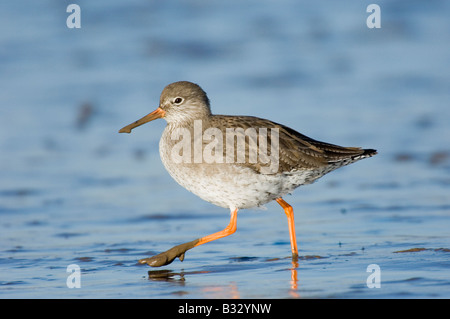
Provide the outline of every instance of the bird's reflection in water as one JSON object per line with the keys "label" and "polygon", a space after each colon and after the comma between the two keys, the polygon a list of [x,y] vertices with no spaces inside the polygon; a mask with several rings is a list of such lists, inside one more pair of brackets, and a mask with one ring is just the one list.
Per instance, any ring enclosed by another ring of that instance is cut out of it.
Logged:
{"label": "bird's reflection in water", "polygon": [[179,281],[180,282],[185,282],[184,273],[185,272],[177,273],[170,270],[165,269],[163,270],[156,270],[148,271],[148,279],[154,281],[160,281],[175,282]]}
{"label": "bird's reflection in water", "polygon": [[218,299],[239,299],[241,298],[239,293],[237,284],[235,282],[231,282],[225,285],[214,285],[206,286],[202,288],[202,292],[209,298]]}
{"label": "bird's reflection in water", "polygon": [[[166,269],[162,270],[152,270],[148,271],[148,279],[152,281],[165,281],[185,286],[186,276],[211,273],[211,271],[194,271],[186,272],[182,270],[178,272]],[[210,297],[214,295],[218,298],[225,298],[236,299],[240,298],[237,284],[234,282],[227,285],[211,285],[203,288],[202,291]],[[291,260],[292,267],[288,268],[290,276],[289,285],[289,295],[294,298],[299,298],[300,296],[298,289],[298,269],[299,265],[298,260]],[[265,261],[275,261],[280,259],[275,258],[273,259],[268,259]],[[300,259],[308,259],[307,256]]]}
{"label": "bird's reflection in water", "polygon": [[298,276],[297,269],[299,265],[297,260],[292,260],[292,268],[290,268],[291,276],[290,285],[290,289],[289,293],[292,297],[297,298],[301,297],[300,296],[300,294],[298,292]]}
{"label": "bird's reflection in water", "polygon": [[183,283],[185,280],[185,275],[192,274],[200,274],[209,273],[209,271],[200,271],[186,272],[182,271],[178,272],[175,272],[171,270],[163,269],[165,270],[152,270],[148,271],[148,279],[153,281],[157,281],[176,282]]}
{"label": "bird's reflection in water", "polygon": [[[293,297],[294,298],[298,298],[301,296],[300,295],[297,290],[298,290],[298,273],[297,269],[299,266],[298,259],[293,259],[290,257],[285,258],[287,259],[291,259],[292,267],[288,269],[290,272],[289,291],[289,295]],[[271,258],[266,260],[268,262],[278,261],[282,259],[278,258]],[[302,259],[304,257],[298,257]]]}
{"label": "bird's reflection in water", "polygon": [[307,255],[299,257],[296,260],[292,259],[292,268],[290,268],[291,274],[290,286],[290,290],[289,293],[292,297],[297,298],[301,297],[298,291],[298,273],[297,269],[299,266],[298,259],[303,260],[310,260],[326,258],[326,257],[321,256],[317,255]]}
{"label": "bird's reflection in water", "polygon": [[[184,272],[186,271],[175,272],[171,270],[154,270],[148,271],[148,279],[152,281],[164,281],[178,284],[184,286],[186,280],[185,275],[206,274],[211,272],[209,271],[200,271]],[[236,283],[233,282],[228,285],[210,285],[202,288],[201,291],[210,298],[220,298],[235,299],[239,299],[240,297]]]}

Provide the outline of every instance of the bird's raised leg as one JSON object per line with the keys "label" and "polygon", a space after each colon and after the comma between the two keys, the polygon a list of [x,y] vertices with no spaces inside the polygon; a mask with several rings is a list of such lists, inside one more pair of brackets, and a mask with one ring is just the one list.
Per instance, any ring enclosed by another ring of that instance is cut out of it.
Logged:
{"label": "bird's raised leg", "polygon": [[298,251],[296,237],[295,231],[294,214],[292,206],[291,206],[280,197],[276,199],[276,200],[284,210],[285,214],[287,215],[288,223],[290,238],[292,254],[292,259],[294,260],[298,260]]}
{"label": "bird's raised leg", "polygon": [[184,255],[187,250],[214,240],[222,238],[228,236],[232,234],[236,231],[237,223],[237,213],[238,209],[234,209],[236,210],[231,211],[231,216],[229,225],[223,230],[192,241],[190,242],[178,245],[164,252],[154,256],[147,258],[139,260],[139,263],[143,264],[147,264],[153,267],[158,267],[170,264],[174,259],[178,257],[182,262],[184,259]]}

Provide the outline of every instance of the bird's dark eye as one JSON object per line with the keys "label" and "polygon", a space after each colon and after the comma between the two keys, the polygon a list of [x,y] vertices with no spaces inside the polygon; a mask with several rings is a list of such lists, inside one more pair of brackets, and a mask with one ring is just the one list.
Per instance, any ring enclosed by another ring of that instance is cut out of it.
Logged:
{"label": "bird's dark eye", "polygon": [[183,102],[183,98],[179,97],[178,97],[174,99],[174,103],[177,104],[179,104]]}

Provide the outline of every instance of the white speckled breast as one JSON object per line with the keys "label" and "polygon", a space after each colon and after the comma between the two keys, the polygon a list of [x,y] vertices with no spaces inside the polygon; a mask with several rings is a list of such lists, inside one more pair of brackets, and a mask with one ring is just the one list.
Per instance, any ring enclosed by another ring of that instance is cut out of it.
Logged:
{"label": "white speckled breast", "polygon": [[316,178],[312,178],[314,174],[311,170],[305,170],[288,173],[268,174],[261,174],[256,172],[250,168],[244,166],[231,163],[182,163],[176,163],[171,157],[171,149],[174,145],[174,141],[169,137],[172,131],[171,126],[167,126],[162,135],[159,146],[161,159],[165,167],[169,173],[180,185],[201,198],[218,206],[233,209],[251,208],[263,205],[279,197],[291,192],[300,185],[313,182]]}

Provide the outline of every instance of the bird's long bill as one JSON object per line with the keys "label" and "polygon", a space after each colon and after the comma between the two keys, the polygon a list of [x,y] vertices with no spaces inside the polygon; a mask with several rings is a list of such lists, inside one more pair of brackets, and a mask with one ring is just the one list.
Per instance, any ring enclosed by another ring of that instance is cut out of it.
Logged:
{"label": "bird's long bill", "polygon": [[165,113],[166,112],[159,107],[154,111],[152,112],[138,120],[126,126],[119,130],[119,133],[131,133],[131,130],[141,125],[156,119],[164,117]]}

